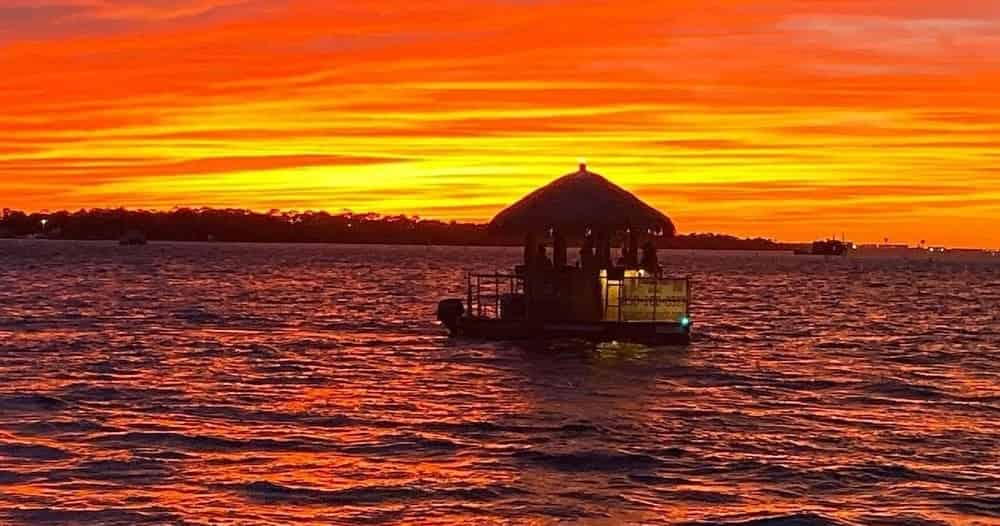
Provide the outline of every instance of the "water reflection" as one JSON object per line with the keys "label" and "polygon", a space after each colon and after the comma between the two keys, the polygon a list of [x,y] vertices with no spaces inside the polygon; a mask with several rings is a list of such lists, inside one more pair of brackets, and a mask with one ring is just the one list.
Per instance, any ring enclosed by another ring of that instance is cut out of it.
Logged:
{"label": "water reflection", "polygon": [[986,523],[999,519],[997,455],[1000,345],[1000,270],[990,266],[806,260],[779,256],[681,254],[668,259],[672,269],[695,277],[698,339],[690,348],[652,348],[621,344],[504,344],[449,340],[432,320],[436,298],[460,293],[462,269],[489,271],[517,260],[518,250],[300,246],[150,245],[147,250],[122,252],[103,244],[13,243],[0,252],[0,432],[0,523],[141,523],[545,523],[558,522],[631,523],[736,522],[777,515],[775,524]]}

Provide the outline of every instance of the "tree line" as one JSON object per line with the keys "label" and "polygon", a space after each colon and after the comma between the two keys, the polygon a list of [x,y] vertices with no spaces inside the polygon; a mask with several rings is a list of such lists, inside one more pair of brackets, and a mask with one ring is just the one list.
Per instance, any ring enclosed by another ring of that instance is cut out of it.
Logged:
{"label": "tree line", "polygon": [[[168,211],[109,209],[29,213],[4,209],[0,222],[0,237],[30,237],[75,240],[117,240],[130,231],[140,232],[150,240],[175,241],[341,243],[426,244],[441,245],[519,245],[524,241],[520,236],[492,233],[485,224],[450,222],[404,215],[359,214],[348,212],[333,214],[323,211],[279,211],[259,212],[243,209],[178,208]],[[703,249],[786,250],[791,246],[764,239],[744,239],[718,234],[690,234],[658,239],[660,248]]]}

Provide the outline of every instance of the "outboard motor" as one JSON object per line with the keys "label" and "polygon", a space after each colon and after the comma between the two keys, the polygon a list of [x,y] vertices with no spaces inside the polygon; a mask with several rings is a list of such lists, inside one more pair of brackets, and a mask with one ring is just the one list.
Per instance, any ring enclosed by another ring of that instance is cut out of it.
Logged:
{"label": "outboard motor", "polygon": [[451,336],[457,336],[459,329],[459,325],[460,319],[464,313],[464,306],[462,300],[458,299],[447,299],[439,302],[437,312],[437,319],[448,329]]}

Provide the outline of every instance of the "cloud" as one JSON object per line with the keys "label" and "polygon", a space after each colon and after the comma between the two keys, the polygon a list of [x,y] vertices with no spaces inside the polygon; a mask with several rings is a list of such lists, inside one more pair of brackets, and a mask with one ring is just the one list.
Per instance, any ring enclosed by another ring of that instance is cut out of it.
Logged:
{"label": "cloud", "polygon": [[123,34],[133,31],[175,28],[185,24],[201,24],[231,20],[261,14],[273,9],[275,4],[261,0],[173,0],[169,1],[151,0],[8,0],[8,5],[0,6],[0,44],[21,41],[40,41],[65,38],[82,38],[106,35]]}
{"label": "cloud", "polygon": [[[782,237],[804,235],[811,226],[850,221],[862,236],[881,238],[887,216],[914,232],[919,219],[952,209],[955,219],[946,221],[955,236],[972,228],[970,206],[989,211],[999,185],[992,146],[1000,141],[999,4],[980,0],[895,2],[792,0],[745,2],[644,1],[502,2],[466,0],[351,2],[204,0],[7,0],[0,11],[0,193],[18,207],[215,205],[373,210],[482,220],[530,190],[574,168],[577,157],[670,213],[684,229],[711,228]],[[977,229],[980,243],[1000,245],[995,229]]]}

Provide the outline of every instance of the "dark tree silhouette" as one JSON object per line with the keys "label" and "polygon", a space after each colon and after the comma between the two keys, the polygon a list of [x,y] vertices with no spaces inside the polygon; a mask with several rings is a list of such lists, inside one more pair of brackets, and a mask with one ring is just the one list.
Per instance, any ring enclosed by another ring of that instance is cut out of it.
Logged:
{"label": "dark tree silhouette", "polygon": [[[143,232],[149,240],[156,241],[283,242],[318,243],[360,243],[521,246],[524,236],[491,231],[487,225],[423,219],[416,216],[342,213],[334,215],[324,211],[286,212],[274,210],[264,213],[241,209],[179,208],[168,211],[109,209],[82,210],[75,212],[33,213],[5,210],[0,223],[0,237],[41,237],[55,239],[92,240],[117,240],[128,230]],[[772,250],[788,250],[790,246],[763,239],[744,239],[714,234],[693,234],[657,238],[659,248]],[[568,242],[579,245],[581,239],[569,238]]]}

